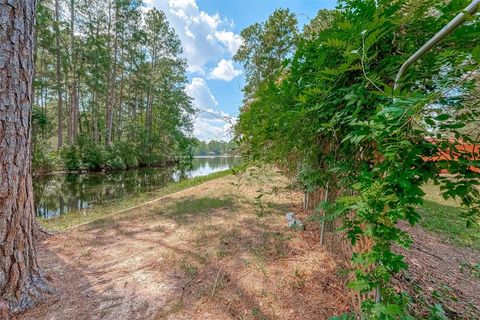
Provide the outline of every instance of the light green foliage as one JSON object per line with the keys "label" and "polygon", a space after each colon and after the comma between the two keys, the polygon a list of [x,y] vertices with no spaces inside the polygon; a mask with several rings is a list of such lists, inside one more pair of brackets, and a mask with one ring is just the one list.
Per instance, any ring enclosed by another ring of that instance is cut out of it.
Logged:
{"label": "light green foliage", "polygon": [[[353,244],[363,235],[374,239],[374,245],[369,251],[352,256],[356,279],[349,285],[363,294],[378,289],[381,294],[381,303],[366,298],[362,305],[363,317],[370,319],[411,319],[409,297],[396,293],[389,283],[392,276],[407,267],[402,256],[391,249],[393,245],[409,247],[410,236],[396,226],[402,219],[414,225],[421,217],[415,208],[424,203],[423,185],[429,181],[439,186],[444,198],[456,198],[464,208],[461,214],[467,225],[479,222],[480,200],[478,175],[469,170],[469,166],[480,166],[480,162],[460,148],[460,142],[479,144],[479,137],[460,130],[479,117],[478,111],[464,101],[474,87],[474,76],[479,66],[474,57],[478,46],[479,18],[474,17],[410,69],[403,81],[401,91],[393,91],[393,79],[404,61],[466,6],[470,1],[459,0],[447,2],[441,0],[427,1],[348,0],[340,2],[336,10],[322,14],[304,30],[309,34],[298,41],[288,38],[295,51],[293,57],[282,56],[275,72],[263,73],[255,54],[236,55],[237,60],[242,61],[251,76],[261,72],[262,77],[247,76],[246,91],[251,93],[243,108],[236,130],[239,140],[252,159],[261,159],[281,164],[299,177],[305,190],[329,186],[332,193],[339,196],[326,207],[329,214],[342,219],[347,236]],[[261,25],[255,25],[242,32],[247,47],[256,48],[260,40],[249,46],[253,39],[263,39],[267,33]],[[427,161],[430,157],[438,155],[439,151],[450,155],[439,161]],[[440,175],[442,168],[453,174],[453,179]],[[355,196],[341,197],[352,192]]]}

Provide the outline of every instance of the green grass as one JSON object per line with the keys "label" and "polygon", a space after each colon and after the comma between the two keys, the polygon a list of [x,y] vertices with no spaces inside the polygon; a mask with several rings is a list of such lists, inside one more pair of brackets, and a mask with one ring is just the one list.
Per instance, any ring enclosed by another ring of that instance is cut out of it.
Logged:
{"label": "green grass", "polygon": [[465,219],[461,215],[465,210],[461,208],[458,202],[450,199],[446,201],[441,196],[439,188],[433,185],[429,184],[422,187],[426,193],[424,206],[418,210],[421,215],[420,225],[425,229],[441,235],[454,244],[465,247],[474,248],[480,251],[480,225],[475,225],[467,228]]}
{"label": "green grass", "polygon": [[79,225],[98,221],[99,224],[109,224],[112,219],[104,219],[118,212],[154,199],[202,184],[202,183],[230,175],[233,170],[225,170],[208,175],[180,181],[166,186],[154,191],[142,193],[135,193],[128,196],[95,206],[89,209],[72,212],[55,218],[47,219],[39,219],[39,223],[46,229],[51,232],[57,232]]}

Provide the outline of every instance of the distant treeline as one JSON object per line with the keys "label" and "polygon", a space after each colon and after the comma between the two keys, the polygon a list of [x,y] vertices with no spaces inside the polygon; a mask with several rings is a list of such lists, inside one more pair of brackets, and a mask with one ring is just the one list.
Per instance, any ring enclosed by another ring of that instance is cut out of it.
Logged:
{"label": "distant treeline", "polygon": [[235,150],[236,145],[233,140],[228,142],[221,141],[217,141],[213,140],[209,142],[206,142],[197,140],[194,149],[193,147],[193,152],[194,156],[208,156],[231,155],[235,155]]}

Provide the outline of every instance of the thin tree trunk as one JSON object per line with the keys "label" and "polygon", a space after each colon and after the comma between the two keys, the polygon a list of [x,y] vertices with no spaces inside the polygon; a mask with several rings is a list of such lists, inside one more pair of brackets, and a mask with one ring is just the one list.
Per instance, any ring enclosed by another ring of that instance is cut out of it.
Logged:
{"label": "thin tree trunk", "polygon": [[99,143],[99,139],[98,120],[98,96],[96,92],[94,92],[93,101],[93,109],[92,113],[94,130],[93,129],[94,135],[94,140],[97,145]]}
{"label": "thin tree trunk", "polygon": [[122,131],[122,121],[123,101],[124,89],[125,85],[124,80],[124,69],[123,67],[121,72],[120,87],[119,100],[116,110],[117,108],[117,118],[116,129],[117,127],[116,133],[117,131],[116,138],[118,140],[120,140]]}
{"label": "thin tree trunk", "polygon": [[58,129],[57,127],[58,142],[57,146],[59,150],[63,145],[63,107],[62,86],[61,63],[60,40],[60,11],[59,0],[55,0],[55,19],[56,19],[55,23],[56,45],[56,74],[58,102]]}
{"label": "thin tree trunk", "polygon": [[48,288],[37,262],[34,232],[35,221],[31,172],[31,122],[33,79],[34,22],[35,0],[12,0],[0,2],[0,72],[0,233],[0,318],[5,319],[10,314],[24,310],[38,302]]}
{"label": "thin tree trunk", "polygon": [[89,112],[88,112],[90,116],[90,126],[91,140],[93,141],[95,140],[94,125],[94,112],[95,96],[95,92],[92,92],[91,97]]}
{"label": "thin tree trunk", "polygon": [[78,133],[78,84],[76,78],[76,68],[74,30],[75,10],[75,0],[71,0],[70,5],[70,52],[71,76],[72,80],[71,85],[71,97],[70,104],[71,102],[70,113],[70,131],[71,129],[70,138],[70,143],[75,143]]}
{"label": "thin tree trunk", "polygon": [[[72,112],[72,104],[69,102],[72,101],[72,92],[71,85],[68,85],[68,93],[66,97],[67,113],[68,117],[67,118],[67,141],[68,143],[72,143],[72,116],[71,118]],[[65,72],[66,78],[68,78],[68,72]]]}
{"label": "thin tree trunk", "polygon": [[[43,81],[45,80],[45,73],[46,55],[46,51],[44,48],[42,51],[42,69],[41,71],[42,77],[41,96],[40,94],[42,109],[45,114],[47,110],[46,108],[47,102],[46,104],[47,95],[47,91]],[[44,138],[46,138],[46,131],[44,131],[43,139]]]}
{"label": "thin tree trunk", "polygon": [[69,107],[68,111],[69,115],[68,122],[68,140],[71,145],[76,141],[78,126],[78,92],[76,88],[76,84],[74,79],[74,81],[69,87]]}
{"label": "thin tree trunk", "polygon": [[[107,74],[107,89],[105,97],[106,116],[107,126],[107,137],[106,141],[107,145],[111,145],[112,143],[113,107],[113,101],[111,100],[115,98],[114,90],[115,72],[116,72],[115,68],[117,56],[117,38],[115,33],[114,46],[114,57],[113,66],[109,65],[109,69]],[[110,37],[111,33],[111,26],[112,22],[111,13],[112,2],[110,2],[108,9],[108,38],[109,36],[108,45],[109,53],[111,46],[111,41]],[[117,10],[114,17],[117,18]],[[112,71],[109,70],[112,68]]]}
{"label": "thin tree trunk", "polygon": [[[92,114],[93,112],[92,119],[94,128],[93,132],[94,136],[94,140],[96,144],[98,144],[100,140],[99,136],[98,119],[98,113],[99,97],[99,93],[94,88],[93,93],[93,102],[92,109],[93,107]],[[95,38],[98,39],[99,35],[99,23],[97,19],[96,29],[96,33]]]}
{"label": "thin tree trunk", "polygon": [[[80,113],[80,110],[85,110],[84,101],[82,98],[82,93],[81,88],[79,84],[81,83],[81,79],[79,75],[76,81],[76,111],[75,118],[76,116],[75,123],[75,142],[78,138],[78,136],[82,134],[82,125]],[[85,114],[85,119],[89,119],[88,118]],[[80,109],[80,105],[81,103],[81,107]]]}
{"label": "thin tree trunk", "polygon": [[146,118],[146,127],[149,134],[150,135],[151,134],[152,124],[152,114],[153,94],[152,90],[153,86],[153,79],[155,75],[156,59],[156,45],[154,42],[152,57],[150,73],[149,78],[149,83],[147,99]]}
{"label": "thin tree trunk", "polygon": [[[107,65],[106,78],[105,103],[105,131],[103,132],[105,140],[106,141],[108,140],[107,136],[108,126],[109,107],[108,103],[110,91],[110,70],[111,66],[110,65],[110,61],[108,61]],[[107,43],[107,51],[110,56],[111,46],[111,1],[109,1],[108,10],[107,38],[108,40]],[[108,145],[108,141],[106,144]]]}
{"label": "thin tree trunk", "polygon": [[110,93],[107,103],[108,104],[107,115],[107,126],[108,124],[107,133],[107,144],[111,146],[113,139],[113,121],[115,108],[116,96],[115,92],[116,86],[117,61],[118,49],[117,38],[117,34],[115,32],[114,47],[114,57],[112,73],[110,84],[111,82]]}

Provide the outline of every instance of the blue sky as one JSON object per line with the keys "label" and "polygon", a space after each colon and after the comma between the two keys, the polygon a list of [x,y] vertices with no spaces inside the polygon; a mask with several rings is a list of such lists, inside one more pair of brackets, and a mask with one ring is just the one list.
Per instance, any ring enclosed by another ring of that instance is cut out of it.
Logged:
{"label": "blue sky", "polygon": [[242,67],[231,60],[241,43],[239,35],[242,29],[256,22],[264,22],[276,8],[288,8],[296,14],[301,27],[321,9],[326,8],[335,8],[336,0],[146,0],[147,7],[155,7],[165,12],[170,24],[176,31],[180,38],[184,50],[183,54],[187,61],[189,83],[187,87],[187,93],[192,97],[194,106],[199,109],[208,111],[198,113],[194,120],[194,135],[202,140],[230,140],[230,127],[237,119],[243,96],[241,89],[245,83],[244,73]]}

